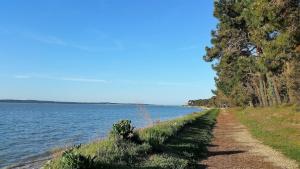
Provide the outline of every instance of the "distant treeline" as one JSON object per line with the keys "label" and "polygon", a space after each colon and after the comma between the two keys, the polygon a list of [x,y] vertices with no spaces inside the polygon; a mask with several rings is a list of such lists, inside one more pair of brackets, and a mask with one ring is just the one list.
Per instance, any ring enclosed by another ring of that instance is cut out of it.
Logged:
{"label": "distant treeline", "polygon": [[191,106],[195,106],[210,107],[221,107],[225,105],[222,105],[218,103],[217,104],[216,96],[214,96],[208,99],[205,99],[191,100],[188,101],[188,105]]}
{"label": "distant treeline", "polygon": [[217,89],[213,92],[216,96],[211,99],[197,100],[191,101],[191,105],[210,105],[212,104],[234,106],[270,106],[285,103],[300,103],[300,17],[299,0],[216,0],[214,6],[214,15],[219,21],[216,30],[212,31],[211,47],[206,47],[206,54],[203,60],[213,63],[212,67],[216,71],[217,75],[215,79]]}

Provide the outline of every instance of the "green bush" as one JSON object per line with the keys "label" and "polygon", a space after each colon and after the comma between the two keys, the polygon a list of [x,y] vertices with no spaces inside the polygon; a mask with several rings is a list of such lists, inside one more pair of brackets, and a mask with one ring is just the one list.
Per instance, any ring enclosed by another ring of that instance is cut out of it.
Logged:
{"label": "green bush", "polygon": [[73,150],[75,149],[70,149],[66,151],[62,154],[62,156],[60,162],[63,169],[94,169],[96,165],[96,164],[94,160],[95,159],[90,156],[84,156],[81,154],[75,151]]}
{"label": "green bush", "polygon": [[129,120],[120,120],[120,121],[114,124],[113,125],[112,130],[112,134],[119,137],[123,139],[130,139],[134,136],[133,133],[134,128],[131,124],[131,121]]}

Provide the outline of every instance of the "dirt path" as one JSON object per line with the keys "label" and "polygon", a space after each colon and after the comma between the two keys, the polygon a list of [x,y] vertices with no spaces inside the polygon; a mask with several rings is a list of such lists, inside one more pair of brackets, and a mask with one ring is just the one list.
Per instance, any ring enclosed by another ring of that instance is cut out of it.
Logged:
{"label": "dirt path", "polygon": [[258,140],[254,139],[243,125],[237,121],[232,113],[222,111],[218,117],[216,126],[214,130],[214,139],[212,143],[209,147],[209,155],[208,159],[201,161],[201,165],[205,168],[212,169],[298,169],[297,164],[295,161],[288,159],[280,153],[260,143]]}

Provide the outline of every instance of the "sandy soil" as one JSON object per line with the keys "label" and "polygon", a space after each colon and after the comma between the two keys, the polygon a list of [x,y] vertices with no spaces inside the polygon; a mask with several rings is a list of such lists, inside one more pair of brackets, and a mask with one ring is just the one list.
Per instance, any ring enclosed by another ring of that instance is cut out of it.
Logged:
{"label": "sandy soil", "polygon": [[239,122],[237,120],[232,113],[227,112],[223,110],[218,117],[216,126],[214,130],[214,139],[212,143],[209,147],[209,155],[208,159],[201,161],[200,163],[203,168],[214,169],[297,169],[298,167],[296,162],[287,158],[280,153],[265,145],[253,138],[246,128]]}
{"label": "sandy soil", "polygon": [[19,164],[9,167],[5,168],[6,169],[38,169],[42,168],[43,165],[53,157],[49,156],[47,157],[42,157],[34,160]]}

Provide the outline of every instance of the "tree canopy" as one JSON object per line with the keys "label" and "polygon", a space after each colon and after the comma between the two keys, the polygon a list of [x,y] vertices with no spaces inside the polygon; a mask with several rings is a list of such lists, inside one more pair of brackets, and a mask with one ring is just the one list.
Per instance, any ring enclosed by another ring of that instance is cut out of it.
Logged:
{"label": "tree canopy", "polygon": [[243,106],[247,105],[254,106],[270,106],[285,103],[300,103],[300,21],[299,0],[216,0],[214,3],[214,15],[219,21],[216,30],[212,30],[211,46],[206,48],[206,53],[203,59],[208,62],[214,62],[213,67],[217,74],[215,80],[217,89],[214,91],[215,95],[214,102],[220,105],[225,104],[229,106]]}

